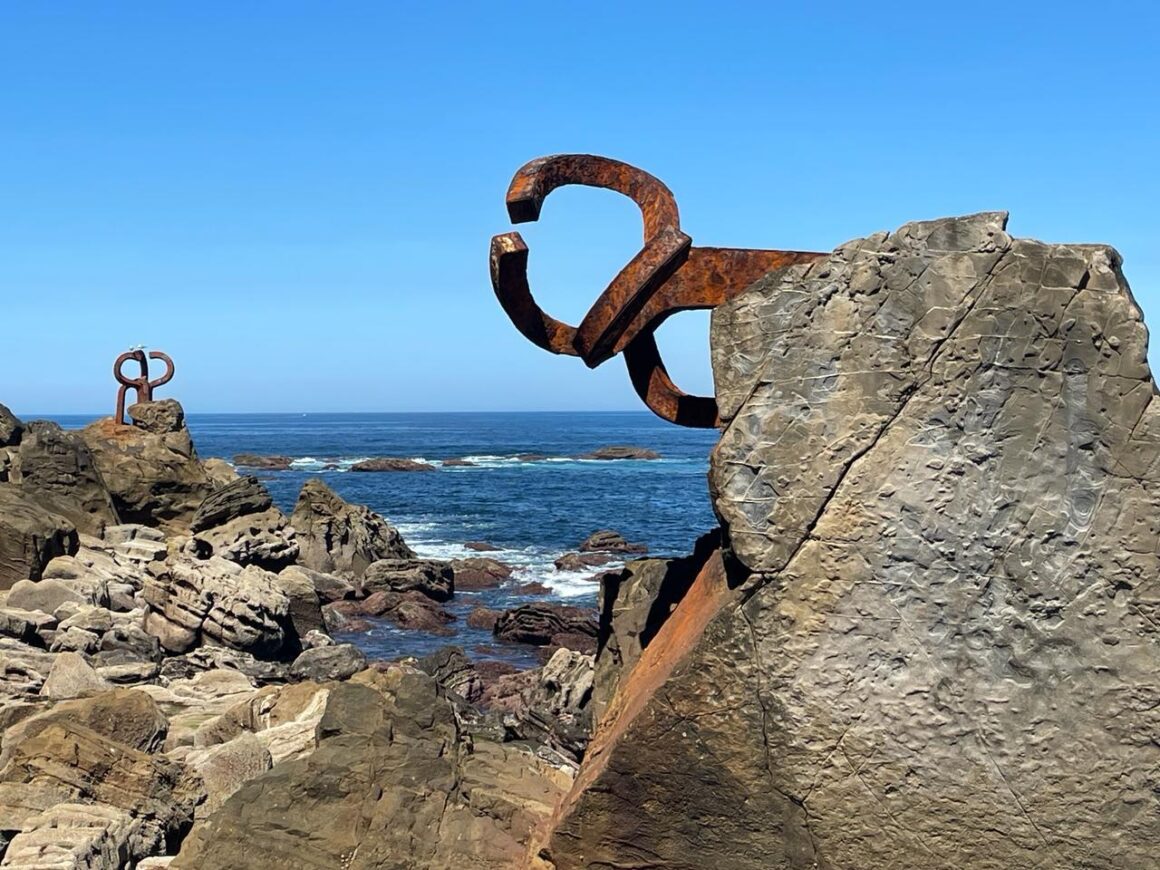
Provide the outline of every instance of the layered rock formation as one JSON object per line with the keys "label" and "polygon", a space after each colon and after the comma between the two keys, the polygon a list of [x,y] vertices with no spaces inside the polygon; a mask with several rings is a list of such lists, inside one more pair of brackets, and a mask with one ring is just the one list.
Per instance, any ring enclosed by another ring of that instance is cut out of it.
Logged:
{"label": "layered rock formation", "polygon": [[1111,248],[1012,240],[999,213],[907,225],[845,245],[818,262],[773,273],[713,314],[713,368],[725,431],[712,457],[710,484],[725,534],[726,560],[710,556],[684,597],[619,681],[572,794],[560,807],[540,852],[560,869],[616,866],[773,868],[1150,867],[1160,827],[1157,579],[1160,575],[1160,406],[1146,360],[1147,333]]}

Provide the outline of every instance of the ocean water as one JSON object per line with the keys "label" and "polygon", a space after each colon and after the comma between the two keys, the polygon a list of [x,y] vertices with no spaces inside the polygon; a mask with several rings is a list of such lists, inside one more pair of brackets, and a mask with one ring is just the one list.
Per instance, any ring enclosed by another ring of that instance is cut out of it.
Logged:
{"label": "ocean water", "polygon": [[[458,593],[448,609],[459,617],[453,638],[400,629],[377,621],[372,631],[351,637],[373,656],[422,655],[449,642],[459,644],[474,656],[502,658],[524,666],[536,662],[533,649],[495,645],[489,633],[466,628],[464,618],[476,604],[502,609],[537,599],[594,607],[597,589],[592,575],[622,562],[578,572],[557,571],[552,562],[595,530],[612,527],[631,541],[647,544],[651,555],[681,555],[690,551],[696,538],[716,524],[707,492],[708,455],[719,433],[670,425],[646,411],[634,412],[578,412],[188,415],[188,423],[200,457],[231,459],[238,453],[289,456],[296,461],[287,471],[256,471],[280,507],[289,514],[304,480],[317,475],[348,501],[368,505],[395,525],[419,556],[444,559],[484,554],[514,566],[513,580],[500,589]],[[453,458],[469,459],[476,467],[447,467],[434,472],[350,473],[352,463],[376,455],[419,459],[434,463]],[[568,458],[603,446],[624,444],[649,448],[662,455],[660,460],[593,461]],[[523,596],[514,587],[536,580],[552,590],[549,596]],[[497,553],[472,553],[463,543],[483,539],[499,548]],[[55,417],[63,426],[82,426],[93,418]],[[520,461],[517,454],[545,454],[549,460]]]}

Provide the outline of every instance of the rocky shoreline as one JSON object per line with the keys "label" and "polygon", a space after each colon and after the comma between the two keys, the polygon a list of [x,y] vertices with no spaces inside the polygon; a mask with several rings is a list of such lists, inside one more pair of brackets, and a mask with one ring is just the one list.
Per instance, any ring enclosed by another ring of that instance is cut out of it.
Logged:
{"label": "rocky shoreline", "polygon": [[[131,427],[101,420],[76,433],[42,421],[23,423],[0,405],[0,827],[0,866],[153,867],[251,866],[229,848],[230,798],[251,782],[270,812],[285,795],[286,777],[326,767],[346,785],[317,804],[323,814],[363,797],[351,784],[359,765],[336,747],[362,742],[371,756],[390,757],[408,730],[406,756],[428,754],[432,783],[445,776],[476,778],[488,811],[473,806],[471,788],[461,787],[454,802],[442,794],[416,797],[409,811],[440,821],[429,840],[433,854],[480,851],[506,867],[521,854],[532,824],[544,819],[571,780],[588,742],[597,630],[595,610],[534,601],[503,612],[476,607],[467,620],[490,630],[497,644],[525,644],[541,651],[542,667],[520,670],[449,646],[423,658],[392,662],[370,661],[355,644],[335,640],[378,619],[412,630],[450,636],[454,617],[443,608],[457,589],[490,589],[511,580],[511,567],[483,555],[444,562],[419,558],[386,520],[363,506],[348,504],[318,479],[307,480],[290,515],[278,510],[262,483],[219,460],[199,460],[177,401],[165,400],[130,407]],[[643,549],[605,529],[578,547],[592,567]],[[337,832],[332,843],[316,846],[317,865],[295,852],[294,866],[335,866],[346,845]]]}

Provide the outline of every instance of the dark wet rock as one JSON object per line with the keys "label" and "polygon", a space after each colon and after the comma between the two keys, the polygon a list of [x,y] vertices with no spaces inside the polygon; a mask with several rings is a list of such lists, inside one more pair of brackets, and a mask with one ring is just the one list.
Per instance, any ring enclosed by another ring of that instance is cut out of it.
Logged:
{"label": "dark wet rock", "polygon": [[465,459],[455,458],[450,459],[446,459],[441,462],[442,467],[476,467],[477,463]]}
{"label": "dark wet rock", "polygon": [[290,457],[277,455],[267,456],[245,453],[235,455],[233,459],[234,465],[238,467],[266,470],[288,470],[294,460]]}
{"label": "dark wet rock", "polygon": [[493,630],[496,622],[504,611],[488,608],[481,606],[475,606],[466,618],[466,625],[470,627],[489,631]]}
{"label": "dark wet rock", "polygon": [[561,632],[552,636],[550,644],[540,650],[541,661],[550,658],[556,649],[562,648],[588,655],[595,655],[597,648],[597,638],[585,632]]}
{"label": "dark wet rock", "polygon": [[318,478],[311,478],[303,486],[289,521],[296,531],[300,550],[298,563],[306,569],[358,579],[370,564],[381,559],[415,559],[415,554],[407,545],[398,531],[383,518],[366,507],[347,503]]}
{"label": "dark wet rock", "polygon": [[543,646],[553,643],[553,638],[559,635],[581,634],[596,638],[597,628],[594,610],[566,605],[543,603],[532,603],[506,611],[498,619],[493,630],[495,637],[508,641]]}
{"label": "dark wet rock", "polygon": [[537,581],[527,583],[518,585],[511,590],[517,594],[526,595],[546,595],[551,594],[553,590],[544,584]]}
{"label": "dark wet rock", "polygon": [[498,587],[512,575],[513,570],[511,566],[494,559],[483,557],[472,557],[464,559],[453,559],[450,563],[454,576],[454,587],[458,590],[488,589]]}
{"label": "dark wet rock", "polygon": [[46,566],[57,556],[76,554],[79,545],[76,527],[70,521],[41,507],[23,497],[19,490],[9,484],[0,484],[0,590],[7,589],[20,580],[40,580]]}
{"label": "dark wet rock", "polygon": [[361,461],[351,466],[351,472],[393,472],[434,471],[438,470],[437,466],[427,463],[409,459],[393,457],[379,457]]}
{"label": "dark wet rock", "polygon": [[580,454],[574,458],[590,460],[653,460],[660,459],[661,455],[655,451],[646,448],[631,446],[606,446],[584,454]]}
{"label": "dark wet rock", "polygon": [[446,625],[456,618],[433,600],[417,591],[399,592],[388,590],[379,590],[362,601],[340,601],[324,606],[323,612],[327,628],[333,632],[348,632],[368,630],[370,626],[363,617],[373,617],[387,619],[402,628],[426,631],[441,635],[449,635],[453,633]]}
{"label": "dark wet rock", "polygon": [[554,565],[558,570],[567,571],[578,571],[602,565],[612,561],[615,557],[607,552],[590,552],[588,553],[567,553],[555,560]]}
{"label": "dark wet rock", "polygon": [[464,544],[464,548],[479,552],[495,552],[500,550],[501,548],[485,541],[469,541]]}
{"label": "dark wet rock", "polygon": [[0,403],[0,448],[7,447],[13,447],[19,445],[24,429],[23,423],[4,405]]}
{"label": "dark wet rock", "polygon": [[17,640],[29,645],[43,647],[45,635],[54,633],[58,624],[57,619],[49,613],[27,610],[11,606],[0,607],[0,635]]}
{"label": "dark wet rock", "polygon": [[613,530],[598,530],[587,537],[579,546],[580,551],[585,553],[596,552],[626,554],[642,554],[647,552],[648,548],[643,544],[627,542],[620,533]]}
{"label": "dark wet rock", "polygon": [[720,541],[720,534],[704,535],[692,556],[671,560],[648,559],[630,562],[622,571],[603,574],[598,600],[600,616],[599,651],[596,656],[593,707],[595,715],[599,718],[615,693],[622,674],[632,670],[649,644],[691,587],[702,565]]}
{"label": "dark wet rock", "polygon": [[566,780],[524,748],[475,735],[468,744],[454,698],[444,693],[430,676],[414,670],[394,666],[383,671],[368,671],[332,689],[319,730],[319,747],[307,757],[282,763],[243,786],[189,835],[172,869],[222,870],[249,866],[257,853],[271,866],[292,866],[308,870],[441,867],[498,870],[522,864],[532,830],[548,816]]}
{"label": "dark wet rock", "polygon": [[211,493],[198,507],[190,523],[190,531],[195,533],[221,525],[242,516],[261,513],[270,509],[273,505],[272,499],[269,493],[255,476],[244,476]]}
{"label": "dark wet rock", "polygon": [[[187,529],[197,509],[214,489],[214,484],[199,461],[179,405],[172,399],[148,405],[135,405],[136,412],[161,431],[154,431],[139,425],[122,426],[108,417],[90,424],[81,433],[122,521],[183,531]],[[164,428],[174,418],[177,429]]]}
{"label": "dark wet rock", "polygon": [[81,533],[100,536],[106,526],[121,523],[121,516],[115,506],[101,469],[99,459],[79,434],[66,431],[53,422],[34,421],[26,425],[19,446],[12,458],[8,473],[9,483],[19,489],[25,499],[67,519]]}
{"label": "dark wet rock", "polygon": [[456,693],[467,701],[475,702],[483,692],[483,684],[472,663],[461,648],[457,646],[445,646],[434,652],[419,659],[416,664],[419,669],[433,677],[443,687]]}
{"label": "dark wet rock", "polygon": [[417,591],[436,601],[447,601],[452,597],[454,590],[454,574],[451,563],[435,560],[399,559],[382,559],[369,566],[361,578],[360,585],[362,593],[368,595],[379,590],[402,592]]}
{"label": "dark wet rock", "polygon": [[347,679],[365,668],[367,663],[365,654],[353,644],[345,643],[305,650],[295,659],[290,668],[290,675],[297,680],[312,680],[316,682],[339,681]]}

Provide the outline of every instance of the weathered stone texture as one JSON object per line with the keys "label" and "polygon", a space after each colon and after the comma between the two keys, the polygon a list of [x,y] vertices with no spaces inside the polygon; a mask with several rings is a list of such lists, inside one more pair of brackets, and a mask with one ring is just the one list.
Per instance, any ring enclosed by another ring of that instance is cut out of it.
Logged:
{"label": "weathered stone texture", "polygon": [[[656,666],[654,647],[669,638],[662,684],[634,672],[613,701],[571,799],[561,812],[548,846],[558,868],[621,866],[765,868],[1140,867],[1153,865],[1160,832],[1160,609],[1160,406],[1146,360],[1147,333],[1112,249],[1011,240],[999,214],[915,224],[845,245],[823,261],[771,274],[713,316],[714,371],[726,430],[712,458],[711,486],[732,555],[731,593],[705,597],[692,587],[635,669]],[[707,618],[703,633],[687,627]]]}

